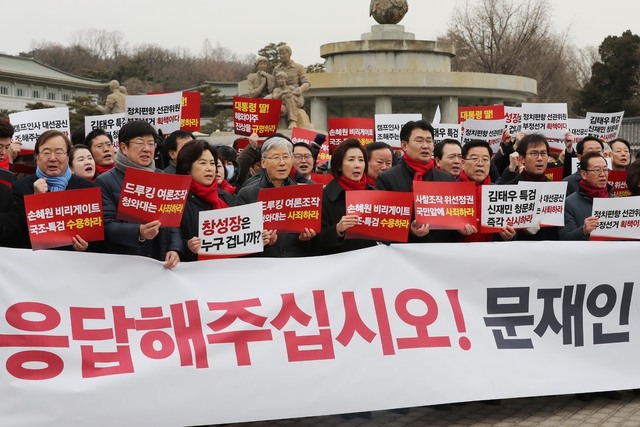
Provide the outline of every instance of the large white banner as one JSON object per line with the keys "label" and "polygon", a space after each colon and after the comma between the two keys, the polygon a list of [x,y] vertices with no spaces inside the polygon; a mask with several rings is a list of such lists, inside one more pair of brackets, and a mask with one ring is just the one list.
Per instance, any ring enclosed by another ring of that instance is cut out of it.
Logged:
{"label": "large white banner", "polygon": [[[0,249],[0,397],[0,426],[107,426],[134,425],[179,426],[288,418],[477,400],[640,388],[639,302],[634,287],[640,273],[633,261],[636,242],[502,242],[498,243],[381,245],[340,255],[291,259],[245,258],[183,263],[168,271],[158,261],[139,257],[68,252]],[[603,256],[615,261],[615,269],[604,267]]]}

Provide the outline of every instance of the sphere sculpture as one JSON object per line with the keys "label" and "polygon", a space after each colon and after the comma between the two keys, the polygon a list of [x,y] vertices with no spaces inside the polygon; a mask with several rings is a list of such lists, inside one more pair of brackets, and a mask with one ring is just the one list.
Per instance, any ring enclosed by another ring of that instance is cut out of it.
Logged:
{"label": "sphere sculpture", "polygon": [[380,24],[396,24],[402,20],[408,10],[408,4],[406,0],[371,0],[370,7],[370,15]]}

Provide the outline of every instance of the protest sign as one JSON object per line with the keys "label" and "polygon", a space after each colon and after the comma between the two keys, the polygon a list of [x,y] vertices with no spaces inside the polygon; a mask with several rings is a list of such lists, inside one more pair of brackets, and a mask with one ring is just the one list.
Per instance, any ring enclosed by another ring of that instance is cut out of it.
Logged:
{"label": "protest sign", "polygon": [[375,114],[375,142],[384,142],[395,148],[401,148],[400,131],[403,125],[410,121],[417,121],[422,119],[422,114]]}
{"label": "protest sign", "polygon": [[499,150],[503,132],[504,130],[504,119],[497,120],[468,120],[463,123],[463,128],[462,145],[471,140],[482,140],[488,142],[491,148],[494,153]]}
{"label": "protest sign", "polygon": [[72,238],[78,235],[87,242],[104,240],[104,229],[101,192],[99,188],[89,188],[28,195],[24,197],[26,216],[32,250],[42,249],[73,245]]}
{"label": "protest sign", "polygon": [[608,142],[618,137],[618,135],[624,114],[624,110],[620,112],[610,113],[599,113],[587,112],[585,119],[589,126],[588,131],[589,135],[594,135],[606,142]]}
{"label": "protest sign", "polygon": [[264,228],[268,230],[276,229],[280,232],[297,233],[305,233],[305,228],[312,229],[318,233],[321,228],[321,211],[323,186],[319,184],[310,184],[308,185],[296,185],[273,188],[261,189],[258,194],[258,201],[262,203],[263,219]]}
{"label": "protest sign", "polygon": [[591,232],[591,238],[622,239],[627,239],[640,240],[640,196],[631,196],[633,197],[611,198],[593,198],[592,215],[598,217],[598,225],[596,229]]}
{"label": "protest sign", "polygon": [[466,224],[476,224],[476,208],[475,197],[476,187],[474,182],[443,182],[413,181],[413,190],[415,219],[418,224],[429,224],[430,229],[464,229]]}
{"label": "protest sign", "polygon": [[118,113],[114,114],[110,114],[93,116],[85,116],[85,135],[88,135],[92,131],[96,129],[102,129],[110,136],[113,142],[114,149],[118,149],[119,145],[119,132],[121,127],[125,124],[127,120],[124,113]]}
{"label": "protest sign", "polygon": [[163,135],[168,135],[172,132],[180,129],[180,123],[182,103],[182,92],[173,92],[175,93],[144,95],[127,95],[125,98],[125,112],[127,121],[136,120],[146,121],[158,131],[162,131]]}
{"label": "protest sign", "polygon": [[157,173],[127,167],[125,174],[116,218],[125,221],[139,223],[147,223],[158,219],[164,227],[179,227],[192,178],[190,175],[180,175]]}
{"label": "protest sign", "polygon": [[482,190],[481,215],[481,232],[500,231],[501,228],[508,225],[516,229],[522,229],[531,227],[534,223],[538,197],[536,189],[525,189],[517,185],[503,185],[499,186],[483,185]]}
{"label": "protest sign", "polygon": [[234,132],[239,135],[243,135],[248,136],[255,132],[260,136],[270,136],[276,132],[280,116],[282,100],[255,98],[233,97]]}
{"label": "protest sign", "polygon": [[263,224],[262,209],[262,203],[254,203],[233,207],[199,212],[199,238],[203,240],[198,255],[198,260],[228,257],[233,257],[255,253],[262,252],[264,248],[262,237]]}
{"label": "protest sign", "polygon": [[346,139],[351,138],[355,138],[359,140],[362,145],[368,145],[374,141],[374,118],[330,118],[328,121],[328,142],[329,153],[332,154],[336,146]]}
{"label": "protest sign", "polygon": [[9,114],[9,119],[11,124],[14,128],[13,140],[22,142],[22,154],[28,153],[34,150],[36,141],[41,134],[48,130],[57,130],[70,137],[69,107],[61,107],[59,108],[50,108],[18,112]]}
{"label": "protest sign", "polygon": [[347,191],[345,195],[346,213],[350,215],[358,215],[360,219],[359,224],[346,230],[345,238],[354,238],[400,242],[406,242],[408,237],[413,201],[412,193],[384,191],[361,190],[363,191]]}

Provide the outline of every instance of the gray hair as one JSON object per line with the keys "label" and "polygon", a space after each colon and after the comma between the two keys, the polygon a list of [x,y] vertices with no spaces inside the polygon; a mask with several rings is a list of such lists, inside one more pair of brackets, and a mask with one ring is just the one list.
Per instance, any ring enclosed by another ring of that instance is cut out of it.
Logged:
{"label": "gray hair", "polygon": [[291,141],[284,137],[278,136],[274,136],[265,140],[262,146],[261,153],[262,158],[266,158],[267,154],[271,149],[284,148],[288,150],[289,154],[293,154],[293,145]]}

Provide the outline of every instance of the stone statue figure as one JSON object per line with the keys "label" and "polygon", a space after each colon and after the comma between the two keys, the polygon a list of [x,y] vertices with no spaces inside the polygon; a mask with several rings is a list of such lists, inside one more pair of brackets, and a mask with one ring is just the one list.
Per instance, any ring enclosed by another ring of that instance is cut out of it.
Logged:
{"label": "stone statue figure", "polygon": [[117,80],[113,80],[108,84],[112,92],[111,94],[107,96],[105,103],[104,112],[107,114],[117,113],[121,113],[125,111],[125,95],[119,90],[120,86],[119,82]]}
{"label": "stone statue figure", "polygon": [[252,73],[247,76],[247,83],[248,97],[255,98],[259,98],[270,97],[275,85],[274,77],[266,71],[268,67],[268,59],[262,56],[258,56],[255,62],[256,66],[256,72]]}
{"label": "stone statue figure", "polygon": [[287,73],[283,71],[277,71],[275,77],[276,85],[272,93],[273,99],[282,99],[282,114],[289,119],[289,129],[298,126],[298,122],[300,121],[300,112],[307,114],[301,108],[304,104],[304,99],[299,91],[295,86],[287,84]]}
{"label": "stone statue figure", "polygon": [[[283,114],[287,102],[291,102],[292,108],[287,108],[286,114],[289,129],[296,127],[305,127],[309,125],[310,121],[307,114],[302,108],[304,104],[304,99],[302,94],[310,88],[311,84],[305,69],[302,65],[296,63],[291,59],[292,51],[290,46],[283,45],[278,48],[280,63],[274,68],[273,73],[276,79],[276,90],[279,85],[277,79],[278,73],[283,72],[286,76],[285,86],[289,86],[293,87],[294,97],[289,97],[283,98]],[[291,100],[296,100],[294,104]],[[293,109],[293,105],[298,105],[294,108]]]}
{"label": "stone statue figure", "polygon": [[371,0],[370,5],[370,15],[380,24],[396,24],[402,20],[408,10],[408,5],[407,0]]}

